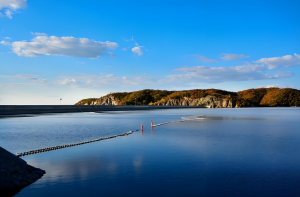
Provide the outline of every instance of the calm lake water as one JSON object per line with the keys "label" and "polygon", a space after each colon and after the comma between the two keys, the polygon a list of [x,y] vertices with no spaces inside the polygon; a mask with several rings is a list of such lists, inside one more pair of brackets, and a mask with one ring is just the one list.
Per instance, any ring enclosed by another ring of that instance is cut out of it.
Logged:
{"label": "calm lake water", "polygon": [[[33,117],[0,118],[0,146],[13,153],[54,146],[85,141],[118,134],[138,129],[144,123],[144,133],[136,132],[130,135],[92,143],[23,157],[30,165],[46,170],[46,174],[41,179],[20,191],[16,196],[40,197],[65,196],[228,196],[233,197],[256,196],[270,196],[300,197],[300,108],[246,108],[244,109],[186,109],[104,113],[80,113],[41,115]],[[194,119],[186,122],[167,124],[150,130],[150,121],[153,120],[155,124],[171,121],[182,120],[182,118]],[[208,116],[202,120],[193,118],[201,115]]]}

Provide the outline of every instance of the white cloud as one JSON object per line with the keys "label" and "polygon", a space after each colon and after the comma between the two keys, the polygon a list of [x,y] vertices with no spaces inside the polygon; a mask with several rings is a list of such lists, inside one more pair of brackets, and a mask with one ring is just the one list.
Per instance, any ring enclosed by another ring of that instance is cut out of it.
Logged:
{"label": "white cloud", "polygon": [[138,54],[139,55],[143,55],[143,53],[140,48],[140,47],[137,46],[133,48],[132,49],[133,52]]}
{"label": "white cloud", "polygon": [[5,39],[12,39],[9,37],[5,37]]}
{"label": "white cloud", "polygon": [[47,36],[47,34],[46,33],[42,33],[34,32],[36,33],[32,32],[31,33],[32,35],[41,36]]}
{"label": "white cloud", "polygon": [[132,52],[136,53],[140,56],[144,54],[143,53],[141,49],[141,48],[145,46],[141,46],[134,40],[133,35],[131,39],[131,40],[135,42],[135,47],[132,48]]}
{"label": "white cloud", "polygon": [[22,8],[26,8],[27,6],[27,0],[0,0],[0,10],[7,8],[6,9],[4,13],[6,15],[4,15],[1,13],[0,12],[0,16],[6,16],[11,19],[12,17],[13,11],[17,11],[15,10]]}
{"label": "white cloud", "polygon": [[121,50],[125,51],[128,49],[124,48]]}
{"label": "white cloud", "polygon": [[237,54],[231,54],[223,53],[221,54],[225,56],[219,58],[221,58],[221,59],[229,61],[227,60],[234,60],[244,58],[250,57],[251,56],[247,56],[242,54],[241,55]]}
{"label": "white cloud", "polygon": [[76,84],[77,83],[75,79],[64,79],[66,80],[62,80],[56,81],[56,83],[61,85]]}
{"label": "white cloud", "polygon": [[228,67],[234,70],[238,71],[242,73],[242,72],[246,73],[247,72],[262,72],[267,69],[266,68],[264,65],[254,65],[246,62],[246,64],[242,66],[238,66]]}
{"label": "white cloud", "polygon": [[5,41],[1,41],[0,44],[6,45],[10,45],[10,42]]}
{"label": "white cloud", "polygon": [[5,12],[6,16],[11,19],[12,19],[12,14],[14,13],[10,10],[8,8]]}
{"label": "white cloud", "polygon": [[274,84],[270,85],[261,85],[257,87],[259,88],[268,88],[279,87],[279,85],[277,84]]}
{"label": "white cloud", "polygon": [[108,52],[108,55],[111,57],[116,57],[116,55],[110,52]]}
{"label": "white cloud", "polygon": [[26,8],[27,6],[27,0],[0,0],[0,9],[7,8],[14,10],[21,8]]}
{"label": "white cloud", "polygon": [[[118,47],[118,43],[108,41],[104,42],[96,41],[85,38],[64,37],[48,36],[38,36],[33,38],[31,42],[21,41],[13,42],[10,44],[13,48],[13,52],[20,56],[34,57],[42,55],[55,55],[76,57],[97,58],[101,56],[103,52],[109,49],[114,49]],[[1,44],[7,45],[7,42],[1,41]]]}
{"label": "white cloud", "polygon": [[169,82],[178,83],[197,83],[201,82],[210,83],[216,83],[234,81],[244,81],[255,80],[274,79],[293,76],[293,73],[289,72],[278,72],[272,75],[265,73],[266,67],[263,65],[252,65],[248,64],[248,65],[232,67],[212,67],[198,66],[175,69],[175,71],[180,71],[185,74],[170,75],[166,77],[169,78]]}
{"label": "white cloud", "polygon": [[261,85],[257,87],[260,88],[271,88],[275,87],[282,88],[294,88],[294,86],[292,85],[285,85],[273,84],[271,85]]}
{"label": "white cloud", "polygon": [[294,56],[290,55],[286,55],[281,57],[263,58],[260,59],[256,61],[253,62],[257,63],[261,63],[265,64],[269,66],[269,69],[273,69],[277,68],[281,65],[285,66],[283,67],[288,67],[293,66],[300,65],[300,55],[299,55],[295,53],[294,52]]}

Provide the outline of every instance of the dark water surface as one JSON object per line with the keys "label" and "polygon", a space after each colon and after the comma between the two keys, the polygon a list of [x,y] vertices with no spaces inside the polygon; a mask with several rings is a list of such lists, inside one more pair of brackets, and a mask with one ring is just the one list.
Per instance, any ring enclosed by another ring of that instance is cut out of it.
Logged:
{"label": "dark water surface", "polygon": [[[132,130],[140,129],[140,124],[144,123],[144,133],[137,132],[130,135],[64,149],[22,157],[31,165],[46,170],[46,174],[41,179],[20,191],[16,196],[41,196],[45,197],[56,196],[229,196],[233,197],[252,196],[300,196],[300,108],[248,108],[246,109],[185,109],[130,112],[100,113],[81,113],[46,115],[31,117],[0,118],[0,146],[14,153],[28,151],[34,149],[79,142],[122,133]],[[190,119],[205,115],[200,119],[178,123],[167,124],[150,130],[150,120],[154,120],[154,124],[177,120],[184,118]]]}

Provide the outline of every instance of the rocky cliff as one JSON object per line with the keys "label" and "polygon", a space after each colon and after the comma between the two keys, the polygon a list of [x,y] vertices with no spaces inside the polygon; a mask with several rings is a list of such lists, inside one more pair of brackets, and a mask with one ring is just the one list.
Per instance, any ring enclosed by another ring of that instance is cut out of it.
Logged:
{"label": "rocky cliff", "polygon": [[[219,98],[215,96],[208,95],[208,96],[200,98],[194,99],[190,99],[192,98],[185,97],[178,99],[161,100],[158,104],[159,105],[174,106],[202,106],[210,108],[230,108],[237,107],[235,103],[231,100],[227,98]],[[113,96],[110,95],[99,98],[100,99],[95,99],[89,102],[87,102],[83,105],[118,105],[120,101]]]}
{"label": "rocky cliff", "polygon": [[34,167],[27,164],[25,161],[0,147],[0,194],[8,192],[10,192],[9,189],[21,188],[30,184],[34,182],[40,178],[45,174],[45,171]]}
{"label": "rocky cliff", "polygon": [[110,95],[106,96],[105,96],[90,102],[91,103],[86,103],[83,105],[118,105],[118,101],[114,96]]}
{"label": "rocky cliff", "polygon": [[192,99],[185,97],[181,99],[171,99],[164,102],[161,102],[160,105],[173,106],[175,105],[180,106],[203,106],[209,108],[230,108],[237,107],[235,103],[231,100],[227,98],[223,99],[224,98],[217,98],[219,97],[209,95],[209,96],[204,97],[196,99]]}
{"label": "rocky cliff", "polygon": [[[170,99],[165,101],[161,101],[157,104],[159,105],[174,106],[202,106],[210,108],[230,108],[237,107],[234,101],[233,103],[229,98],[217,98],[219,97],[209,95],[209,96],[204,97],[196,99],[193,99],[186,97],[179,99]],[[94,99],[89,102],[84,103],[84,105],[118,105],[120,101],[113,96],[109,95],[105,96],[98,99]]]}

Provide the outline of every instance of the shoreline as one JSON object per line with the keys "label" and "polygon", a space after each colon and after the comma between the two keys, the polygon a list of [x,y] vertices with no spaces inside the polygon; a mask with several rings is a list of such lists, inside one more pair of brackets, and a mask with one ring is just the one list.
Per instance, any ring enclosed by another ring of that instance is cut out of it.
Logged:
{"label": "shoreline", "polygon": [[0,115],[17,115],[32,114],[55,113],[63,113],[86,112],[91,112],[114,111],[124,111],[145,110],[168,109],[176,109],[197,108],[205,108],[207,107],[199,106],[161,106],[139,105],[134,106],[130,105],[98,105],[100,106],[94,105],[0,105]]}

